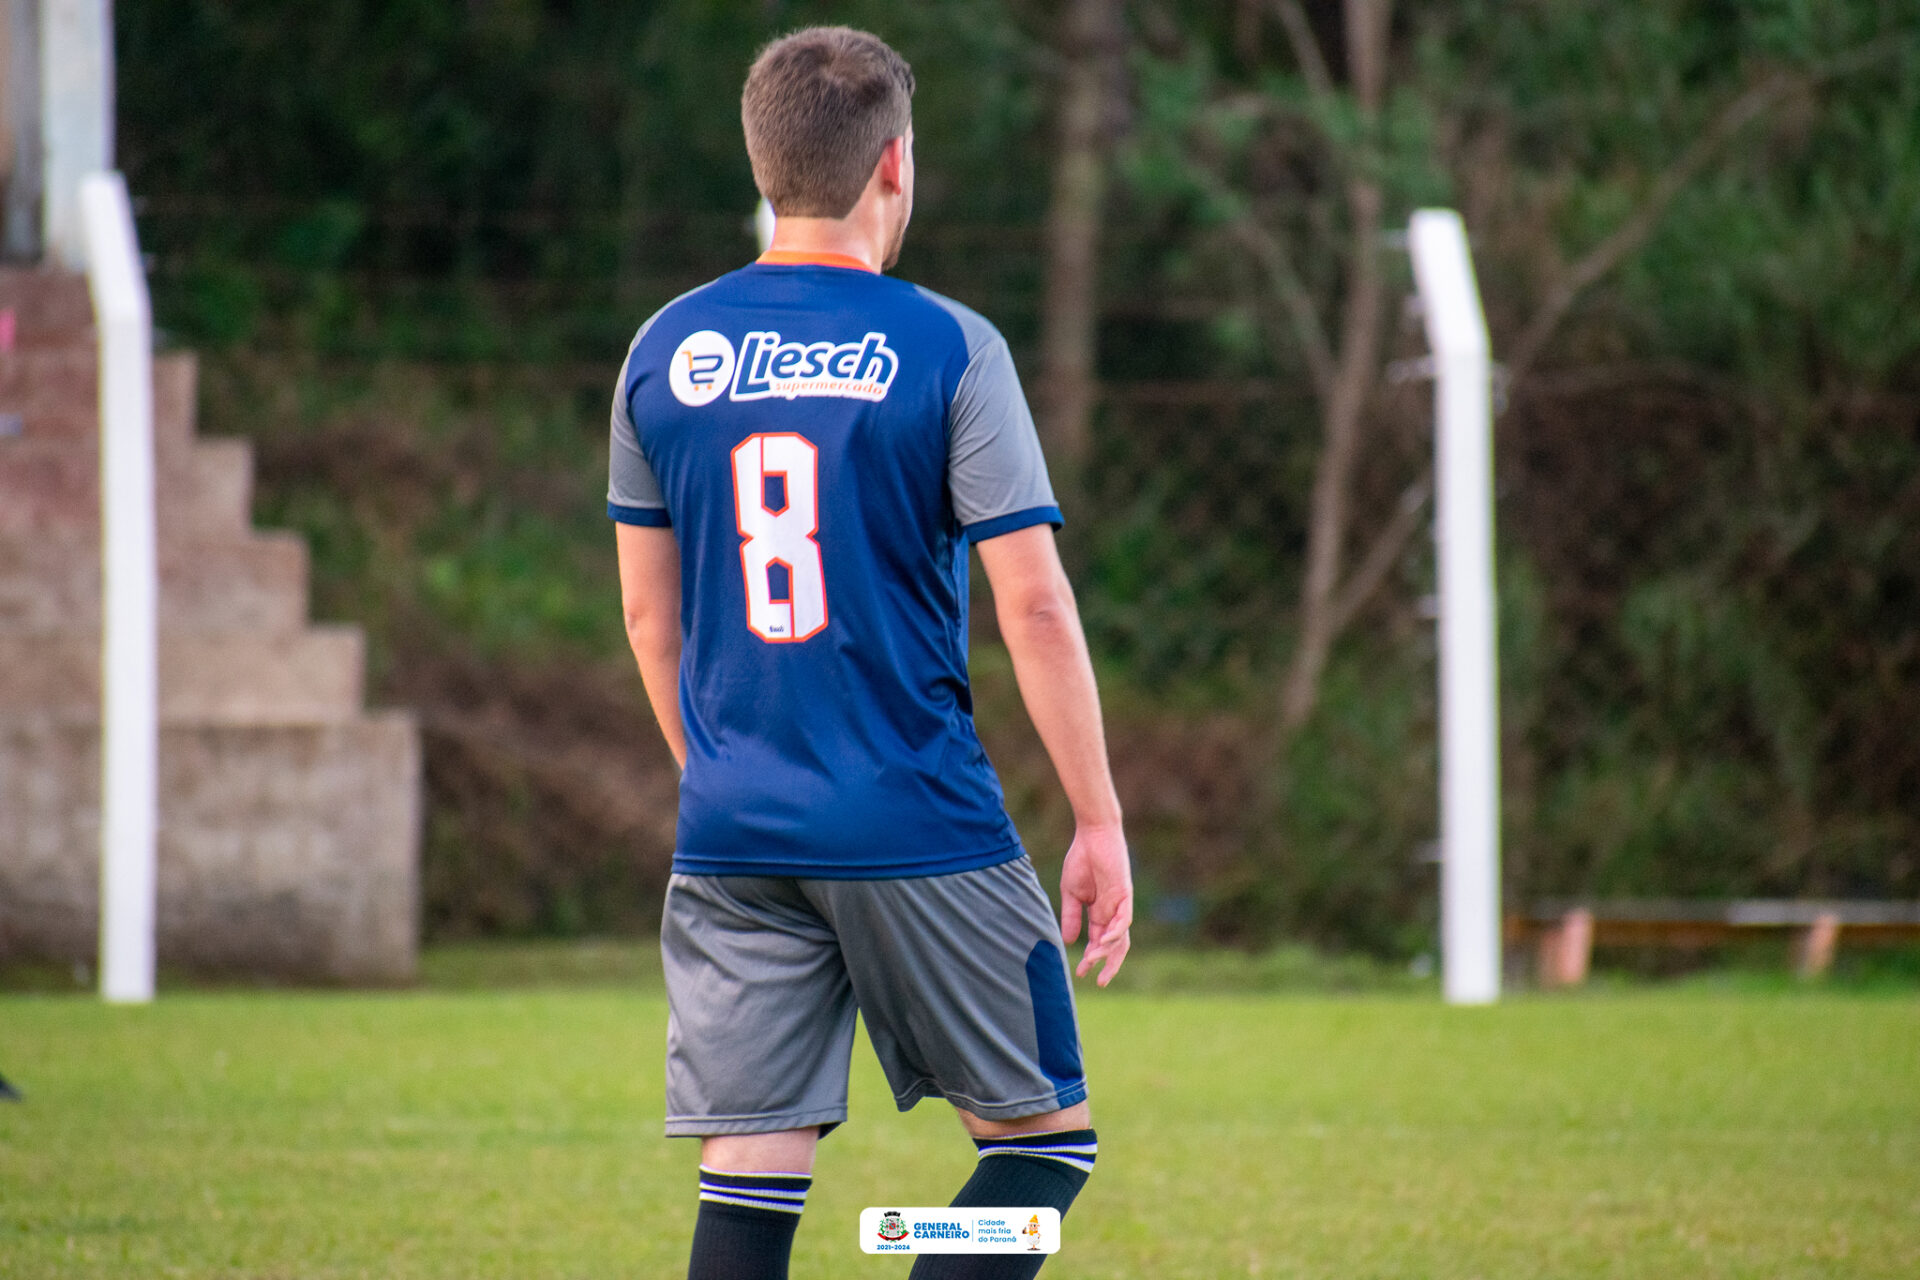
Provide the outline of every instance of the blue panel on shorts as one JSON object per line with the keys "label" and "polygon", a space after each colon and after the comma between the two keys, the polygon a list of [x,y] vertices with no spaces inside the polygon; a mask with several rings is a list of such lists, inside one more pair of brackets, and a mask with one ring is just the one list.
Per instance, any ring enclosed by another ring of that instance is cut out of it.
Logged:
{"label": "blue panel on shorts", "polygon": [[1035,943],[1027,958],[1025,967],[1034,1016],[1040,1072],[1062,1093],[1083,1084],[1084,1076],[1075,1020],[1063,957],[1059,948],[1050,941],[1044,939]]}

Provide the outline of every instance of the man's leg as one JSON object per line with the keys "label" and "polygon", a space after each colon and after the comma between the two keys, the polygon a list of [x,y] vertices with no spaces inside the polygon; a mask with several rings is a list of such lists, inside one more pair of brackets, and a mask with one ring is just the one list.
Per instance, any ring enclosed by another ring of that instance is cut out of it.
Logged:
{"label": "man's leg", "polygon": [[688,1275],[690,1280],[786,1280],[792,1243],[809,1186],[819,1131],[818,1126],[772,1133],[716,1136],[703,1139],[700,1173],[700,1202]]}
{"label": "man's leg", "polygon": [[847,1067],[855,1025],[855,1002],[834,935],[788,879],[745,877],[693,877],[675,874],[670,883],[662,928],[662,953],[669,1003],[666,1079],[667,1135],[701,1138],[700,1205],[688,1274],[694,1280],[785,1280],[794,1231],[810,1184],[814,1150],[821,1131],[846,1120]]}
{"label": "man's leg", "polygon": [[[1064,1216],[1089,1177],[1098,1147],[1087,1102],[1063,1109],[1010,1121],[984,1119],[959,1108],[959,1115],[981,1155],[974,1173],[952,1202],[958,1208],[1055,1208]],[[909,1280],[1030,1280],[1038,1273],[1046,1255],[920,1255]]]}
{"label": "man's leg", "polygon": [[[1057,921],[1028,859],[1023,856],[977,871],[887,881],[801,881],[809,900],[836,931],[867,1034],[902,1111],[926,1096],[941,1096],[955,1104],[981,1155],[975,1172],[953,1203],[957,1208],[1053,1207],[1065,1213],[1091,1172],[1095,1148],[1068,968]],[[916,1280],[1034,1276],[1041,1255],[922,1255],[912,1273]]]}

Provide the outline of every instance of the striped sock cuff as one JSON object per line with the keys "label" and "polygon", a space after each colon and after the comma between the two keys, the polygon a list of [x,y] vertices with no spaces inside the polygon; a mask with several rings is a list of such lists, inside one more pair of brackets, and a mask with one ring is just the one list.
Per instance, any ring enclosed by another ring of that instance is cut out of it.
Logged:
{"label": "striped sock cuff", "polygon": [[700,1168],[699,1200],[703,1201],[798,1215],[802,1212],[811,1180],[810,1175],[786,1173],[733,1173],[713,1169],[703,1164]]}
{"label": "striped sock cuff", "polygon": [[974,1140],[980,1156],[1015,1155],[1056,1161],[1084,1174],[1091,1174],[1098,1150],[1095,1130],[1089,1128]]}

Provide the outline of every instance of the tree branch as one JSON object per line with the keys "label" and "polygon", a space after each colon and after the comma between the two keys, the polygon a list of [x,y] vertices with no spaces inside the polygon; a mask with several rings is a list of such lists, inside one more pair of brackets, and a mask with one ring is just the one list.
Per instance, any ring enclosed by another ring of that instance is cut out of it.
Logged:
{"label": "tree branch", "polygon": [[1779,72],[1731,100],[1670,166],[1657,177],[1646,200],[1624,221],[1583,256],[1548,292],[1544,301],[1517,338],[1507,363],[1510,386],[1523,379],[1542,349],[1581,295],[1648,240],[1673,200],[1739,130],[1765,111],[1798,80]]}
{"label": "tree branch", "polygon": [[1336,635],[1346,628],[1383,584],[1409,541],[1418,530],[1421,516],[1432,495],[1433,476],[1430,468],[1401,494],[1392,517],[1376,536],[1360,565],[1338,594],[1332,612],[1332,628]]}
{"label": "tree branch", "polygon": [[1300,634],[1283,687],[1280,727],[1289,734],[1305,724],[1316,704],[1324,668],[1339,631],[1333,608],[1348,529],[1352,482],[1368,400],[1379,376],[1381,319],[1384,309],[1385,283],[1379,264],[1379,234],[1384,196],[1377,184],[1356,179],[1348,187],[1352,214],[1345,310],[1336,369],[1322,412],[1324,441],[1315,469],[1299,617]]}
{"label": "tree branch", "polygon": [[1390,0],[1344,0],[1344,13],[1348,52],[1349,83],[1363,112],[1370,118],[1377,114],[1384,100],[1391,14]]}
{"label": "tree branch", "polygon": [[[1385,202],[1385,191],[1375,177],[1355,175],[1346,184],[1350,222],[1344,309],[1335,370],[1322,404],[1324,443],[1316,464],[1299,612],[1299,636],[1284,680],[1279,729],[1287,736],[1305,724],[1316,705],[1325,667],[1342,625],[1337,607],[1355,472],[1367,406],[1380,374],[1380,345],[1386,286],[1380,263],[1380,232]],[[1370,134],[1374,128],[1384,93],[1389,51],[1389,0],[1344,0],[1349,80]]]}
{"label": "tree branch", "polygon": [[1314,97],[1324,99],[1333,96],[1334,87],[1325,57],[1299,0],[1271,0],[1275,15],[1283,26],[1300,72]]}
{"label": "tree branch", "polygon": [[1250,66],[1259,58],[1261,33],[1260,14],[1262,0],[1236,0],[1234,15],[1234,42],[1238,58],[1244,64]]}
{"label": "tree branch", "polygon": [[1324,400],[1329,393],[1335,377],[1334,359],[1311,297],[1279,240],[1260,223],[1250,210],[1245,210],[1228,224],[1228,232],[1258,263],[1287,314],[1318,398]]}
{"label": "tree branch", "polygon": [[1647,198],[1634,213],[1584,255],[1552,289],[1515,341],[1506,364],[1509,390],[1525,378],[1553,335],[1585,291],[1611,272],[1648,241],[1672,202],[1746,125],[1763,115],[1792,90],[1860,70],[1889,55],[1910,48],[1909,39],[1892,37],[1870,43],[1831,60],[1811,73],[1776,72],[1730,100],[1655,181]]}
{"label": "tree branch", "polygon": [[1042,426],[1050,454],[1064,467],[1066,486],[1071,491],[1089,449],[1094,409],[1099,290],[1098,254],[1103,227],[1109,149],[1106,126],[1113,88],[1109,74],[1115,47],[1125,37],[1120,25],[1120,0],[1073,0],[1066,14],[1062,42],[1064,73],[1060,86],[1058,130],[1045,232],[1047,248],[1040,347]]}

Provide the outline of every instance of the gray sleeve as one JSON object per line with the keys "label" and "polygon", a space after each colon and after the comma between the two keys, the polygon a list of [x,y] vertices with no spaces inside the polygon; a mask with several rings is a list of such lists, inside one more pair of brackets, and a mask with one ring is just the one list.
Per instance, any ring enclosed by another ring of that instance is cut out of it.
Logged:
{"label": "gray sleeve", "polygon": [[955,517],[973,542],[1037,523],[1060,524],[1060,516],[1035,426],[1007,345],[998,332],[974,318],[986,332],[976,344],[969,333],[969,364],[956,389],[949,416],[949,482]]}
{"label": "gray sleeve", "polygon": [[611,417],[608,511],[613,520],[632,524],[665,525],[669,523],[663,491],[641,448],[627,395],[629,366],[639,342],[637,336],[621,368],[614,394]]}

